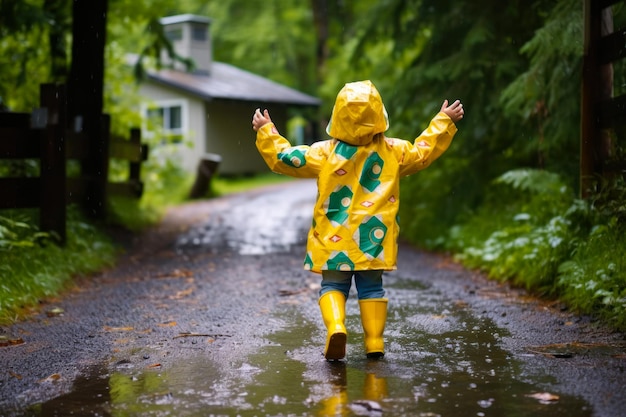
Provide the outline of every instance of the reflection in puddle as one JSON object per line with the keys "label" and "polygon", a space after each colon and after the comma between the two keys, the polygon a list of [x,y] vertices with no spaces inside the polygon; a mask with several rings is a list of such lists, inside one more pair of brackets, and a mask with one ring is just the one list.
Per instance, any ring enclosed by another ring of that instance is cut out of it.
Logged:
{"label": "reflection in puddle", "polygon": [[500,330],[486,320],[473,317],[462,308],[435,302],[426,291],[420,288],[420,307],[416,309],[414,294],[405,289],[393,299],[388,327],[388,353],[382,361],[369,361],[364,357],[356,303],[348,303],[348,361],[332,363],[324,361],[320,350],[324,336],[315,320],[307,320],[297,306],[290,306],[291,327],[270,336],[272,344],[261,348],[258,353],[240,358],[240,362],[221,363],[203,356],[192,357],[161,369],[135,370],[121,367],[109,373],[105,370],[96,370],[90,377],[77,381],[73,392],[38,406],[30,411],[33,416],[87,415],[110,416],[404,416],[591,416],[592,412],[583,400],[556,392],[544,402],[535,394],[544,392],[539,386],[549,386],[550,380],[537,381],[523,375],[522,364],[499,347]]}

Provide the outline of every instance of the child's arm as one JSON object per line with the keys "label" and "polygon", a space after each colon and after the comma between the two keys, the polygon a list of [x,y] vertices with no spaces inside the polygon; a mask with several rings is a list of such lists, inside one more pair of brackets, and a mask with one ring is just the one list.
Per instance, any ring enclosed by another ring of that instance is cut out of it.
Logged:
{"label": "child's arm", "polygon": [[459,99],[450,105],[446,99],[442,105],[440,112],[432,119],[427,129],[422,132],[415,140],[412,144],[405,141],[397,142],[394,148],[401,152],[400,159],[400,175],[403,176],[409,175],[426,168],[447,150],[457,130],[455,123],[464,117],[464,112],[463,107]]}
{"label": "child's arm", "polygon": [[261,127],[265,125],[265,124],[272,123],[269,113],[267,109],[266,108],[262,114],[259,108],[257,108],[253,116],[252,122],[253,128],[254,131],[258,131]]}
{"label": "child's arm", "polygon": [[253,115],[252,124],[253,129],[257,132],[256,139],[256,147],[268,166],[273,172],[301,178],[316,178],[326,157],[326,143],[319,142],[311,146],[302,145],[300,146],[292,146],[287,139],[280,135],[271,119],[268,110],[262,112],[258,108]]}
{"label": "child's arm", "polygon": [[462,119],[464,115],[464,111],[463,106],[459,99],[455,101],[455,102],[448,106],[448,100],[445,100],[442,106],[440,111],[446,114],[455,123]]}

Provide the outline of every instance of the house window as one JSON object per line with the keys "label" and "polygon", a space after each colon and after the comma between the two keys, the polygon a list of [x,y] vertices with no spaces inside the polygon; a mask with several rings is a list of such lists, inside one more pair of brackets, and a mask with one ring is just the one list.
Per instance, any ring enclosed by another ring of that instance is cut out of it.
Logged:
{"label": "house window", "polygon": [[145,107],[144,114],[147,119],[150,126],[160,128],[168,135],[176,140],[181,140],[186,131],[185,111],[187,107],[185,102],[181,100],[172,100],[170,101],[158,102],[148,107]]}
{"label": "house window", "polygon": [[202,25],[196,25],[192,26],[192,39],[195,41],[199,41],[203,42],[207,40],[207,30],[206,26]]}
{"label": "house window", "polygon": [[171,42],[176,41],[182,40],[183,36],[183,33],[182,28],[171,28],[166,30],[165,34],[166,36]]}

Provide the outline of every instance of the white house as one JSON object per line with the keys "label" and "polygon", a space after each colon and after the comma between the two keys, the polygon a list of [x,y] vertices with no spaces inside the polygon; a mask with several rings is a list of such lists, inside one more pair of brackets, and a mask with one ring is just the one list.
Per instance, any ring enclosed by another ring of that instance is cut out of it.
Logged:
{"label": "white house", "polygon": [[180,146],[179,150],[182,166],[187,170],[194,172],[200,160],[207,154],[216,154],[222,156],[218,171],[224,175],[247,174],[269,171],[254,146],[255,135],[251,127],[251,120],[254,110],[259,107],[271,109],[272,118],[281,131],[286,131],[287,109],[291,107],[317,107],[321,103],[319,99],[228,64],[213,61],[210,31],[210,18],[186,14],[162,18],[161,23],[177,54],[192,59],[196,65],[192,72],[187,72],[183,64],[177,63],[171,68],[148,72],[147,80],[140,85],[140,94],[145,98],[142,111],[147,116],[158,116],[167,132],[182,136],[191,143],[192,147]]}

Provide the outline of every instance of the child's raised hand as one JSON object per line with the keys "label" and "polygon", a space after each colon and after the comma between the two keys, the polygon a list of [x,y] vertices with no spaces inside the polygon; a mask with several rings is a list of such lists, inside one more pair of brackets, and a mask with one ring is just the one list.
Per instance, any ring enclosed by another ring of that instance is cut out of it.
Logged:
{"label": "child's raised hand", "polygon": [[272,123],[268,110],[266,109],[265,109],[262,114],[259,108],[257,108],[253,116],[252,120],[252,124],[254,131],[258,131],[261,127],[265,125],[265,124]]}
{"label": "child's raised hand", "polygon": [[448,100],[445,100],[442,106],[440,111],[444,113],[449,116],[452,121],[456,123],[458,121],[463,118],[464,114],[463,104],[458,100],[454,101],[451,105],[448,105]]}

